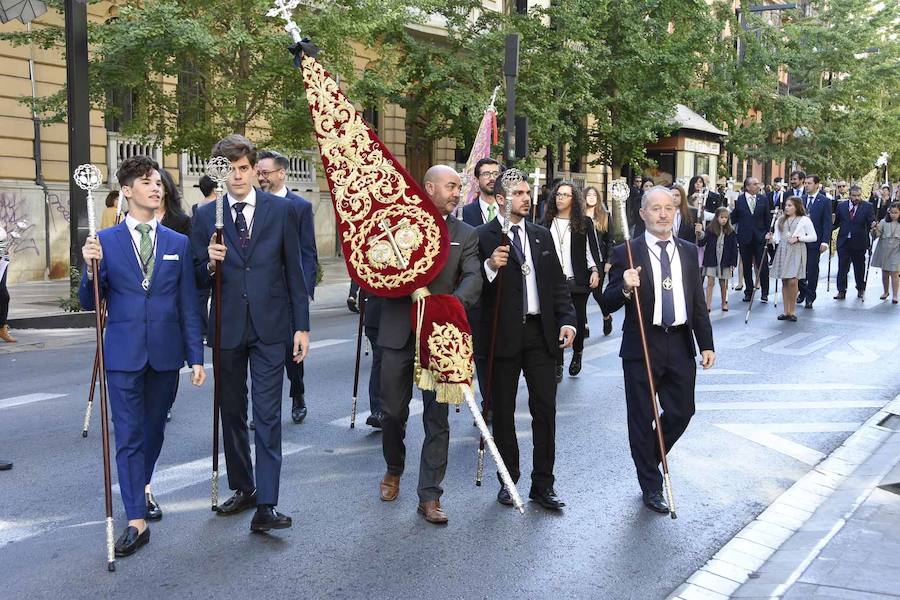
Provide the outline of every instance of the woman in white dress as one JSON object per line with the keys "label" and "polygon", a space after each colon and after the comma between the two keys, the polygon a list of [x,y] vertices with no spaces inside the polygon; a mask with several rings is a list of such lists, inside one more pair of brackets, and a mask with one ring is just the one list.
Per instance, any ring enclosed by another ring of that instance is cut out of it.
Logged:
{"label": "woman in white dress", "polygon": [[770,270],[771,277],[782,279],[783,285],[782,293],[785,312],[776,318],[797,322],[796,309],[799,279],[805,277],[806,269],[806,243],[816,241],[817,235],[813,224],[807,215],[800,197],[792,196],[785,201],[783,214],[777,219],[774,233],[767,234],[766,239],[777,246]]}

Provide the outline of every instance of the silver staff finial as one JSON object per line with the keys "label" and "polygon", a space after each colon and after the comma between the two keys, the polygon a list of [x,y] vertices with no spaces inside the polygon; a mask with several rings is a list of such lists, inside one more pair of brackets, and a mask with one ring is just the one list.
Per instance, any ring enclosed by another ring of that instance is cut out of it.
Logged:
{"label": "silver staff finial", "polygon": [[225,156],[216,156],[206,163],[205,169],[206,175],[216,182],[216,217],[215,227],[221,230],[224,226],[224,206],[223,197],[225,184],[234,171],[230,161]]}
{"label": "silver staff finial", "polygon": [[629,241],[630,237],[629,223],[628,225],[626,201],[630,195],[630,189],[624,177],[612,181],[609,185],[608,192],[613,201],[614,208],[618,214],[621,221],[624,239]]}
{"label": "silver staff finial", "polygon": [[96,223],[95,208],[93,196],[93,191],[100,187],[102,183],[102,173],[98,167],[90,163],[86,163],[77,167],[73,175],[73,179],[78,187],[86,191],[87,195],[87,210],[89,234],[93,238],[96,234]]}
{"label": "silver staff finial", "polygon": [[302,35],[299,27],[293,19],[293,12],[300,4],[302,0],[275,0],[273,7],[266,13],[268,17],[281,17],[285,22],[284,29],[289,33],[294,41],[298,43],[302,40]]}

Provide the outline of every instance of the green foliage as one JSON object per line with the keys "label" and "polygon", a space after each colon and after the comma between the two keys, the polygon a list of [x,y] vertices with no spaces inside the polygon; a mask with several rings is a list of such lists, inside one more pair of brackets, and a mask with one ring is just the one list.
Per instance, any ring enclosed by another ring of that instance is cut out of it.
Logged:
{"label": "green foliage", "polygon": [[78,268],[74,267],[70,267],[69,273],[70,285],[70,292],[68,298],[59,298],[57,301],[60,308],[66,312],[80,312],[82,309],[80,302],[78,293],[81,280],[81,274]]}

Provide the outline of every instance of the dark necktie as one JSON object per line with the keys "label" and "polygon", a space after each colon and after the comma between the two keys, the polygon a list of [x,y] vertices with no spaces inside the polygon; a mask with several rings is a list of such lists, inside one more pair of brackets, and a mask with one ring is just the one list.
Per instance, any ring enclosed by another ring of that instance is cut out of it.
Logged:
{"label": "dark necktie", "polygon": [[247,206],[247,202],[237,202],[232,205],[236,212],[235,224],[241,248],[246,249],[249,244],[250,235],[245,217],[242,213],[243,209]]}
{"label": "dark necktie", "polygon": [[660,249],[660,259],[662,282],[662,327],[670,327],[674,322],[675,318],[674,299],[672,275],[670,259],[665,247],[670,243],[667,241],[660,241],[656,242]]}
{"label": "dark necktie", "polygon": [[522,266],[522,271],[523,277],[522,281],[523,289],[523,295],[522,299],[523,305],[523,320],[528,311],[528,300],[526,268],[527,266],[525,252],[519,235],[520,227],[517,225],[511,225],[511,231],[513,234],[512,241],[514,251]]}
{"label": "dark necktie", "polygon": [[850,218],[851,222],[855,217],[856,207],[857,209],[856,205],[851,205],[850,212]]}

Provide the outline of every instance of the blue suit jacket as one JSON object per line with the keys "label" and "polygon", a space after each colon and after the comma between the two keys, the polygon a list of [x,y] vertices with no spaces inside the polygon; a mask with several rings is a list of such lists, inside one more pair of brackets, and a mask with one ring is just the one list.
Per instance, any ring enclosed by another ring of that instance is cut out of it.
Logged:
{"label": "blue suit jacket", "polygon": [[[233,349],[242,342],[248,311],[256,333],[263,342],[269,344],[289,342],[292,336],[291,317],[297,330],[309,331],[309,302],[301,264],[299,225],[295,211],[289,200],[257,190],[250,244],[245,251],[240,248],[237,232],[226,197],[224,215],[224,243],[228,249],[222,269],[222,349]],[[215,285],[207,270],[209,241],[215,230],[215,201],[196,209],[191,238],[195,259],[195,268],[198,285],[213,288],[209,323],[215,320]],[[208,341],[211,346],[214,342],[214,328],[210,327]]]}
{"label": "blue suit jacket", "polygon": [[477,198],[475,201],[463,207],[462,214],[462,218],[463,222],[473,227],[478,227],[485,223],[484,216],[481,211],[480,202]]}
{"label": "blue suit jacket", "polygon": [[853,219],[850,219],[850,201],[843,201],[838,204],[835,225],[838,229],[837,248],[845,248],[851,251],[865,251],[868,247],[870,237],[869,232],[875,220],[875,210],[869,202],[860,201]]}
{"label": "blue suit jacket", "polygon": [[290,200],[299,222],[301,261],[306,288],[310,299],[314,298],[318,262],[312,203],[292,191],[288,190],[286,197]]}
{"label": "blue suit jacket", "polygon": [[[105,337],[105,367],[112,371],[138,371],[149,365],[156,371],[178,370],[187,362],[191,365],[204,363],[197,289],[194,280],[193,259],[188,238],[162,225],[157,228],[156,251],[150,289],[146,292],[142,287],[143,278],[128,227],[125,222],[97,233],[104,253],[99,275],[101,297],[106,298],[108,314]],[[85,309],[94,310],[93,285],[84,271],[79,291],[80,302]]]}
{"label": "blue suit jacket", "polygon": [[[831,202],[824,193],[819,192],[807,210],[807,215],[812,221],[817,234],[817,242],[812,242],[809,244],[820,244],[827,243],[832,230],[832,213]],[[804,192],[802,199],[805,207],[807,202],[807,196]]]}
{"label": "blue suit jacket", "polygon": [[753,243],[764,244],[766,234],[770,225],[773,206],[769,198],[761,193],[757,193],[755,209],[751,215],[745,192],[741,193],[735,202],[735,207],[730,217],[737,230],[737,240],[739,244],[744,245]]}

